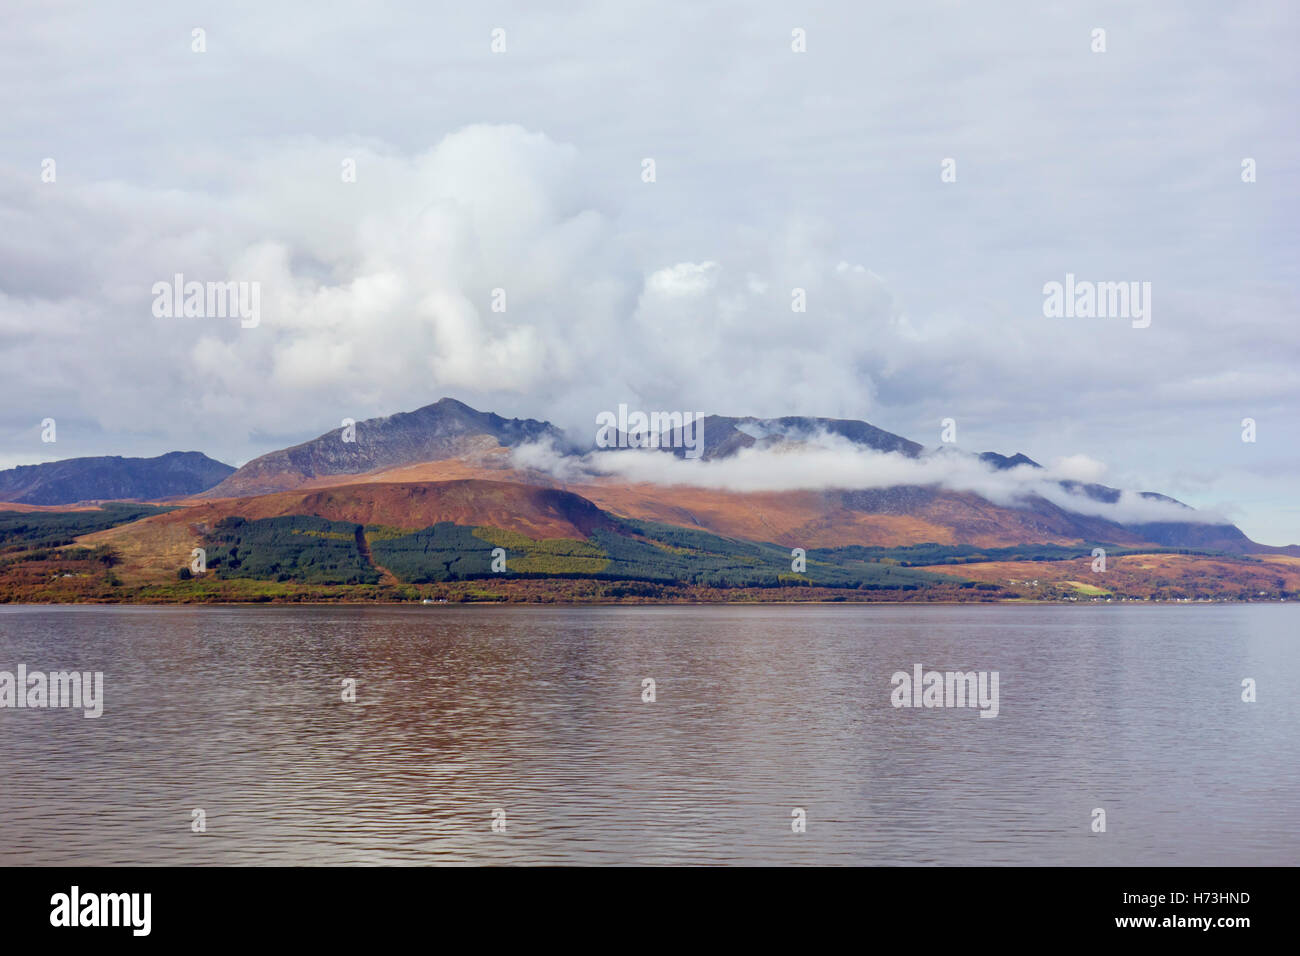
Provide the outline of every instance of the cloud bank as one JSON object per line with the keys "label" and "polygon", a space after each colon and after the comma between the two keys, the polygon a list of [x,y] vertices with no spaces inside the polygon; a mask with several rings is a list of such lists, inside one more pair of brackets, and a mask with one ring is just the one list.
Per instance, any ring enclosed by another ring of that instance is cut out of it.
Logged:
{"label": "cloud bank", "polygon": [[1221,515],[1122,490],[1116,502],[1100,501],[1060,484],[1064,481],[1092,481],[1104,471],[1104,465],[1079,455],[1044,468],[1023,465],[997,470],[976,457],[949,450],[932,450],[914,458],[895,452],[881,452],[854,443],[838,435],[820,432],[793,443],[747,447],[725,458],[690,461],[656,449],[597,450],[581,455],[566,453],[547,440],[512,448],[511,463],[519,469],[541,471],[563,482],[576,484],[606,478],[665,486],[687,486],[735,492],[761,492],[803,490],[861,490],[908,486],[938,487],[949,491],[975,493],[1000,506],[1021,508],[1032,497],[1041,497],[1068,511],[1125,524],[1156,522],[1227,523]]}

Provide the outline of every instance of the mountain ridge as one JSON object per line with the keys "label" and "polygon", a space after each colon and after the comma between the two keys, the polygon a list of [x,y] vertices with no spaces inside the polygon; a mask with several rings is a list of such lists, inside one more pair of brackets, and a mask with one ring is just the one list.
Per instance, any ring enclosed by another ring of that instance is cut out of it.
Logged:
{"label": "mountain ridge", "polygon": [[236,472],[235,468],[195,451],[174,451],[150,458],[134,458],[119,456],[99,456],[68,459],[0,471],[0,502],[48,506],[66,505],[89,501],[126,500],[156,500],[201,493]]}

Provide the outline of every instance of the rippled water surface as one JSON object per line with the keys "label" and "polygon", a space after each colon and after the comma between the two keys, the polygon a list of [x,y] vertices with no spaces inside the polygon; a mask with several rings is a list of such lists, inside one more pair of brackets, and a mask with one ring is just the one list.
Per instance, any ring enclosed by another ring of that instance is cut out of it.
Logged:
{"label": "rippled water surface", "polygon": [[[72,710],[0,709],[0,863],[79,864],[707,863],[980,864],[1296,864],[1300,859],[1300,610],[1294,606],[1108,607],[880,607],[848,606],[528,608],[526,607],[0,608],[0,671],[83,669],[105,673],[105,714],[93,721]],[[998,670],[1000,716],[986,720],[970,709],[894,709],[889,677],[918,663],[938,670]],[[1258,702],[1241,702],[1241,680],[1258,681]],[[1092,809],[1106,809],[1107,833],[1090,832]],[[806,810],[807,832],[792,833],[791,810]],[[190,831],[194,808],[206,811],[207,833]],[[357,681],[357,703],[340,699],[344,678]],[[656,680],[657,701],[641,701],[646,677]],[[505,810],[506,832],[491,830],[497,808]]]}

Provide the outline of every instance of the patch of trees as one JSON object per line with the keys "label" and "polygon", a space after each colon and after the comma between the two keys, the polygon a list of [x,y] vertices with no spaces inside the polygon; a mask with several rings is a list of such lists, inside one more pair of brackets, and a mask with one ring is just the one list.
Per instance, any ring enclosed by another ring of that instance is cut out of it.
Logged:
{"label": "patch of trees", "polygon": [[493,544],[474,534],[474,529],[449,522],[440,523],[416,532],[396,537],[382,537],[370,540],[371,553],[375,561],[404,582],[415,584],[463,580],[491,575]]}
{"label": "patch of trees", "polygon": [[107,503],[98,511],[54,512],[0,512],[0,551],[9,552],[34,548],[48,548],[72,544],[77,537],[173,510],[172,508],[128,503]]}
{"label": "patch of trees", "polygon": [[241,578],[323,584],[376,584],[381,576],[361,554],[355,537],[361,526],[309,516],[296,515],[252,520],[236,516],[224,518],[216,524],[207,538],[207,570],[222,579]]}

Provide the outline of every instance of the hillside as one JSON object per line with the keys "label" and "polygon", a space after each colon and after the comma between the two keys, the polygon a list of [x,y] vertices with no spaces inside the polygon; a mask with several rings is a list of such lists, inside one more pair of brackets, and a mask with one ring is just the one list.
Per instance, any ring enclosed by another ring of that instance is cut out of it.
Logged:
{"label": "hillside", "polygon": [[1068,512],[1040,498],[1030,499],[1024,508],[1001,507],[974,494],[924,487],[903,487],[866,491],[802,491],[740,492],[679,486],[671,488],[647,484],[627,485],[605,482],[568,486],[607,510],[631,517],[700,528],[720,534],[778,542],[793,547],[834,547],[850,545],[891,545],[929,542],[997,546],[1020,543],[1067,543],[1094,539],[1133,545],[1147,541],[1141,535],[1112,522]]}

